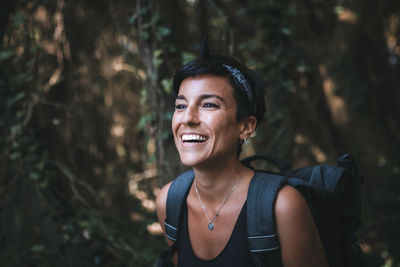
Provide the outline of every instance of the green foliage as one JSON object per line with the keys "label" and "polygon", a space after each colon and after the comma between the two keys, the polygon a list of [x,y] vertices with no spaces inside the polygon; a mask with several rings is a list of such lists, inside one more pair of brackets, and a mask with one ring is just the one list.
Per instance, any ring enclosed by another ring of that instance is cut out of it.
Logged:
{"label": "green foliage", "polygon": [[[34,7],[29,14],[23,7],[18,7],[25,12],[17,12],[11,17],[12,22],[7,32],[9,40],[13,37],[13,44],[4,43],[0,56],[1,115],[0,124],[1,130],[0,178],[1,205],[0,220],[2,227],[0,231],[0,266],[151,266],[163,244],[160,237],[149,236],[146,226],[156,220],[154,214],[140,208],[135,211],[148,219],[142,222],[131,222],[128,211],[105,211],[102,203],[104,200],[98,197],[95,186],[88,183],[81,173],[75,175],[73,164],[65,165],[55,148],[58,144],[52,144],[42,136],[51,131],[56,139],[56,128],[62,126],[64,114],[52,111],[49,107],[62,108],[62,112],[70,112],[65,99],[58,98],[58,102],[54,102],[50,93],[43,91],[43,74],[38,71],[38,64],[47,64],[36,59],[46,56],[44,50],[29,48],[34,41],[29,34],[25,35],[19,31],[28,21],[32,26]],[[160,28],[159,33],[164,36],[168,35],[166,28]],[[137,201],[132,203],[132,208],[142,206]],[[47,62],[51,66],[54,61],[49,57]],[[50,4],[43,7],[51,9]]]}
{"label": "green foliage", "polygon": [[198,58],[197,57],[195,54],[186,52],[182,52],[182,64],[185,64]]}
{"label": "green foliage", "polygon": [[386,264],[385,266],[399,266],[400,258],[400,232],[395,230],[400,222],[400,213],[397,211],[400,204],[400,199],[398,193],[400,189],[399,171],[400,162],[398,156],[399,151],[392,150],[390,156],[388,158],[382,155],[379,163],[380,167],[379,170],[381,182],[379,189],[374,192],[373,195],[367,198],[371,206],[376,212],[370,222],[372,227],[378,227],[382,224],[392,230],[390,231],[384,231],[381,236],[380,240],[376,240],[382,248],[381,257]]}

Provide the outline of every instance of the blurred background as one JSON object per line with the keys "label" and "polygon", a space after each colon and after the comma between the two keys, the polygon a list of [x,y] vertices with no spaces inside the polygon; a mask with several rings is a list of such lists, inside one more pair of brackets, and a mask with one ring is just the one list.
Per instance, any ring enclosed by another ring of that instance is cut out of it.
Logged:
{"label": "blurred background", "polygon": [[204,36],[208,36],[211,52],[233,56],[261,74],[266,82],[266,119],[245,149],[243,156],[258,153],[271,153],[289,159],[295,167],[326,162],[333,164],[340,153],[352,153],[358,158],[365,181],[363,185],[363,222],[359,230],[360,242],[370,266],[400,266],[400,47],[400,0],[164,0],[83,0],[77,1],[55,0],[2,0],[0,6],[0,145],[0,266],[152,266],[159,253],[166,248],[160,226],[156,221],[154,200],[160,188],[183,170],[173,143],[170,126],[174,100],[171,88],[173,74],[182,64],[198,57],[200,44]]}

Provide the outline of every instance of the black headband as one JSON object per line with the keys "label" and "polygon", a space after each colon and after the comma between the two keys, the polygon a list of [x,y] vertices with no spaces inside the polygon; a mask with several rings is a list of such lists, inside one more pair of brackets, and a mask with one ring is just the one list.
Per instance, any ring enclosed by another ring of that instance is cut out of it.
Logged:
{"label": "black headband", "polygon": [[250,110],[253,114],[254,116],[256,113],[256,104],[254,100],[253,91],[252,93],[251,87],[242,73],[236,68],[232,66],[226,64],[222,64],[230,73],[233,77],[241,86],[244,90],[244,92],[248,99],[251,106]]}
{"label": "black headband", "polygon": [[[256,103],[254,99],[252,88],[245,77],[240,70],[233,66],[226,64],[222,64],[222,65],[230,74],[241,86],[242,90],[244,94],[247,98],[250,104],[250,110],[252,113],[252,115],[256,115]],[[201,45],[200,52],[200,59],[205,60],[209,58],[209,54],[208,39],[209,38],[205,37]]]}

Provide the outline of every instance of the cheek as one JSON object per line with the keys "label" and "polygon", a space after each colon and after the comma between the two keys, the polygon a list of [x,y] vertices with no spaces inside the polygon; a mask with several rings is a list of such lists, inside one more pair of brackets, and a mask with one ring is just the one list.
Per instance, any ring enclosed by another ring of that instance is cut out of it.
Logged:
{"label": "cheek", "polygon": [[221,119],[217,119],[210,122],[210,125],[213,130],[214,134],[218,136],[219,137],[226,139],[235,139],[239,138],[239,135],[240,131],[239,126],[236,121],[236,119],[229,118],[219,118]]}
{"label": "cheek", "polygon": [[182,126],[182,116],[184,116],[182,112],[176,112],[176,110],[173,114],[171,122],[171,128],[175,143],[176,145],[179,138],[178,137],[178,132],[179,130]]}
{"label": "cheek", "polygon": [[178,116],[177,117],[176,112],[174,112],[172,118],[171,123],[171,127],[172,131],[174,134],[175,135],[176,130],[179,125],[178,121],[179,123]]}

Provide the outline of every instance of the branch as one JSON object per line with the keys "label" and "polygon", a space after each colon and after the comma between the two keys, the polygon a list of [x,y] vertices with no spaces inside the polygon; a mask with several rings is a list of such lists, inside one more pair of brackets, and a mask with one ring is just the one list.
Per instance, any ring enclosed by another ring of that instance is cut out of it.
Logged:
{"label": "branch", "polygon": [[86,206],[90,208],[91,207],[90,205],[84,198],[80,193],[75,184],[78,184],[84,188],[93,195],[94,198],[97,204],[101,203],[97,196],[95,190],[88,184],[81,180],[76,177],[68,167],[58,162],[52,161],[51,163],[60,169],[63,174],[67,177],[70,183],[71,189],[77,199],[83,203]]}

